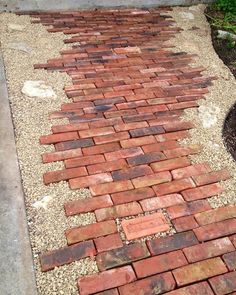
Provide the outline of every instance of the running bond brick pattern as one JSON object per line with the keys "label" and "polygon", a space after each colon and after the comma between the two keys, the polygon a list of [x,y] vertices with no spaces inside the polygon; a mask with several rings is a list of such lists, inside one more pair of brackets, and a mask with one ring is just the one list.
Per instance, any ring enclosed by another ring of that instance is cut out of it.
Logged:
{"label": "running bond brick pattern", "polygon": [[[178,141],[189,136],[188,130],[195,127],[191,122],[182,121],[180,117],[185,109],[198,107],[197,100],[203,98],[215,77],[205,77],[201,74],[204,69],[189,66],[195,56],[182,52],[173,52],[172,47],[164,42],[178,34],[181,29],[176,27],[172,19],[165,14],[169,8],[145,10],[126,9],[120,10],[104,10],[57,13],[31,13],[39,20],[32,20],[47,26],[49,32],[64,32],[65,42],[71,44],[71,49],[61,50],[59,58],[50,60],[45,64],[35,65],[35,69],[66,72],[72,78],[72,85],[65,85],[65,91],[69,99],[59,110],[49,114],[50,118],[67,118],[70,122],[65,125],[53,125],[51,134],[40,137],[41,144],[54,144],[56,151],[43,154],[42,158],[44,163],[64,160],[65,168],[60,171],[46,172],[43,177],[45,184],[67,180],[72,190],[88,187],[92,198],[65,203],[65,212],[67,216],[90,212],[94,212],[97,219],[97,223],[81,227],[69,228],[65,233],[68,243],[66,247],[41,254],[42,271],[47,271],[86,257],[95,257],[100,273],[78,279],[78,289],[81,295],[97,294],[104,295],[153,295],[166,293],[172,295],[213,295],[236,294],[236,206],[229,206],[212,210],[207,198],[219,194],[224,190],[219,182],[231,177],[226,170],[212,171],[207,163],[197,164],[191,163],[189,155],[201,152],[201,146],[183,146]],[[136,239],[168,230],[171,224],[175,230],[174,235],[140,242]],[[127,240],[132,244],[123,245],[115,220],[129,216],[133,218],[120,221]]]}

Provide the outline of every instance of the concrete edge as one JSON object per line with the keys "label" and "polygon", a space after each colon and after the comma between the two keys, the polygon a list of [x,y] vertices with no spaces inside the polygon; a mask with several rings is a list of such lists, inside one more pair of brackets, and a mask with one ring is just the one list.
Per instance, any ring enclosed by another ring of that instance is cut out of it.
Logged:
{"label": "concrete edge", "polygon": [[0,286],[1,294],[8,295],[36,295],[37,293],[31,248],[28,230],[24,198],[18,161],[14,136],[14,130],[11,115],[3,59],[0,51],[0,144],[0,231],[0,274],[1,272]]}

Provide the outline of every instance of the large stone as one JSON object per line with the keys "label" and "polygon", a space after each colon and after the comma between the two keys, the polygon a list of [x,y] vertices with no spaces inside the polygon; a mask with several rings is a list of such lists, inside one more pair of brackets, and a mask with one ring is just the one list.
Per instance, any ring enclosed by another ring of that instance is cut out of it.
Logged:
{"label": "large stone", "polygon": [[198,113],[198,115],[201,121],[204,128],[209,128],[213,126],[217,123],[218,117],[219,112],[220,114],[220,108],[216,106],[212,105],[207,106],[203,105],[198,108],[199,115]]}
{"label": "large stone", "polygon": [[31,53],[32,52],[32,48],[26,43],[22,42],[10,42],[12,43],[8,43],[6,47],[10,49],[22,51],[27,53]]}
{"label": "large stone", "polygon": [[217,38],[222,39],[227,39],[231,40],[236,41],[236,34],[231,33],[226,31],[220,30],[218,30],[217,33],[218,33]]}
{"label": "large stone", "polygon": [[53,197],[51,196],[46,195],[48,196],[43,196],[42,199],[33,203],[32,206],[36,208],[37,209],[38,209],[42,208],[46,210],[50,201],[52,201]]}
{"label": "large stone", "polygon": [[22,93],[29,97],[48,98],[55,98],[57,97],[54,91],[51,86],[46,85],[44,81],[26,81],[22,89]]}

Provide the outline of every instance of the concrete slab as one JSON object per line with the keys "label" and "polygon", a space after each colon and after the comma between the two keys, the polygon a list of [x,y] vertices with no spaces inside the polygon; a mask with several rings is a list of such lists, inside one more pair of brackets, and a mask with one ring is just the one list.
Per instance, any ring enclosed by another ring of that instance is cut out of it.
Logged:
{"label": "concrete slab", "polygon": [[3,59],[0,52],[0,237],[1,235],[0,244],[0,293],[6,295],[32,295],[37,294],[34,274],[32,254],[30,244],[26,218],[25,206],[20,174],[17,157],[14,137],[14,133],[9,104],[4,67]]}

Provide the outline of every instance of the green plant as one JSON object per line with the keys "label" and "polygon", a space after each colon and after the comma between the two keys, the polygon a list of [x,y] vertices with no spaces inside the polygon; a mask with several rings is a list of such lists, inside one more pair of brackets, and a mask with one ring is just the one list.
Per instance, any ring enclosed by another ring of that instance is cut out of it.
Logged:
{"label": "green plant", "polygon": [[226,38],[227,42],[226,44],[227,48],[231,49],[235,47],[236,43],[236,41],[229,35],[227,35],[227,40]]}
{"label": "green plant", "polygon": [[216,7],[220,10],[225,12],[226,13],[235,14],[236,12],[236,1],[234,0],[217,0],[215,6],[216,4]]}

